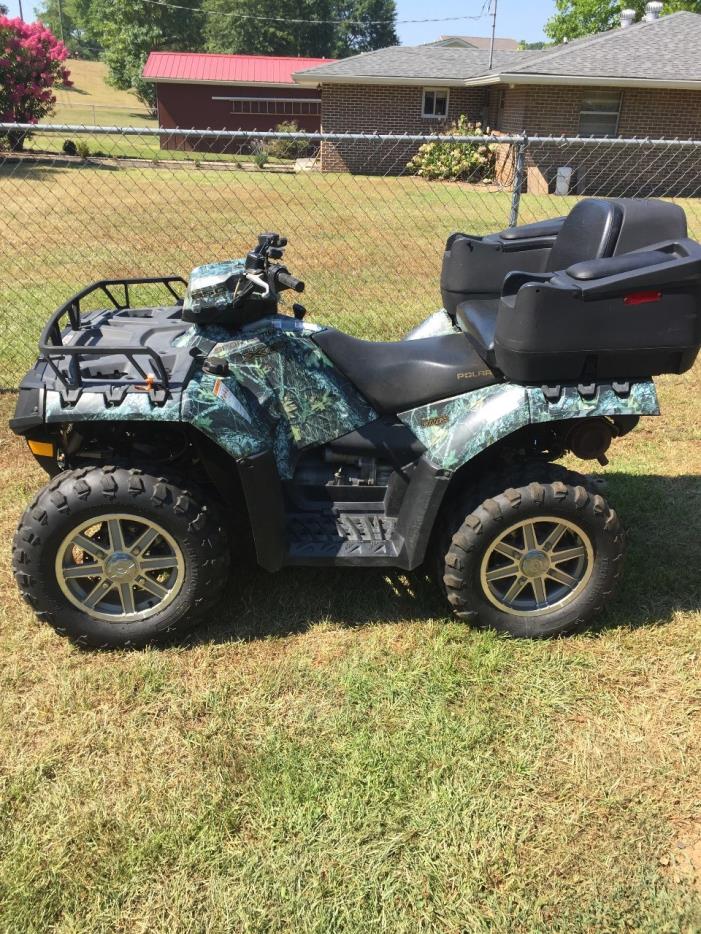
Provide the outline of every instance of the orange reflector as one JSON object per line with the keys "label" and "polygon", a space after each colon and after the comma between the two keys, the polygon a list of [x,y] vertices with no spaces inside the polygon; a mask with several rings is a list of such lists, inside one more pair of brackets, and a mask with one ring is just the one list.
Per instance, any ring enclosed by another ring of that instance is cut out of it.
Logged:
{"label": "orange reflector", "polygon": [[42,457],[54,457],[54,447],[53,443],[39,441],[28,439],[28,446],[34,455]]}

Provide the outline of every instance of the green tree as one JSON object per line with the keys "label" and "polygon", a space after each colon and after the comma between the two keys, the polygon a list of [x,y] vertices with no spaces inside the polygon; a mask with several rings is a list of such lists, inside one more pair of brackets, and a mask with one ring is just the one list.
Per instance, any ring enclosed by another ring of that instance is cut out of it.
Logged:
{"label": "green tree", "polygon": [[335,0],[335,18],[347,21],[337,27],[337,36],[333,55],[338,58],[399,44],[395,26],[396,18],[396,5],[394,0]]}
{"label": "green tree", "polygon": [[207,14],[204,28],[206,49],[213,52],[328,57],[342,57],[398,43],[394,25],[396,13],[394,0],[280,0],[264,3],[259,0],[202,0]]}
{"label": "green tree", "polygon": [[[557,43],[618,27],[620,23],[620,11],[626,7],[635,11],[637,21],[644,15],[647,0],[593,0],[556,0],[556,14],[546,22],[544,29],[547,36]],[[701,13],[701,0],[666,0],[662,15],[684,10]]]}
{"label": "green tree", "polygon": [[541,50],[550,47],[551,44],[544,41],[530,42],[525,41],[527,40],[520,40],[518,46],[519,50]]}
{"label": "green tree", "polygon": [[334,39],[332,0],[279,0],[262,4],[259,0],[204,0],[204,8],[207,12],[205,27],[205,42],[207,51],[229,53],[331,57]]}
{"label": "green tree", "polygon": [[202,47],[202,17],[198,0],[179,0],[179,6],[188,6],[186,10],[144,3],[139,0],[92,0],[91,20],[104,50],[103,59],[108,67],[108,80],[114,87],[124,90],[132,89],[140,101],[153,113],[155,109],[155,93],[153,83],[142,80],[141,73],[149,53],[154,50],[197,51]]}
{"label": "green tree", "polygon": [[98,35],[93,25],[92,14],[92,0],[45,0],[35,8],[35,15],[57,36],[62,39],[69,51],[71,57],[90,59],[98,58],[102,50]]}

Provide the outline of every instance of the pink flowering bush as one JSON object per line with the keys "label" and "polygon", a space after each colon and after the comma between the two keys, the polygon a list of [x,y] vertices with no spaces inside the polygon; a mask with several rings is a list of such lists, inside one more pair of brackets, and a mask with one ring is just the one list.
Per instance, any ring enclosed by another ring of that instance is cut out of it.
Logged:
{"label": "pink flowering bush", "polygon": [[[0,15],[0,122],[35,123],[54,110],[55,98],[52,89],[57,83],[70,87],[69,72],[64,63],[68,55],[68,49],[41,23],[26,23],[18,18],[12,19]],[[11,131],[7,134],[13,151],[22,150],[26,132],[21,131]]]}

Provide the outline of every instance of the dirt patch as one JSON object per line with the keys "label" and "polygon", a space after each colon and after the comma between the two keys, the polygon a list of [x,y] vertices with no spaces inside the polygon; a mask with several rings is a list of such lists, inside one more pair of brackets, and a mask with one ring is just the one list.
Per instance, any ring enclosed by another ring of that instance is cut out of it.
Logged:
{"label": "dirt patch", "polygon": [[668,856],[662,857],[661,864],[666,867],[667,874],[675,884],[683,884],[691,886],[696,892],[701,893],[701,819],[686,821],[677,825],[676,830],[676,838]]}

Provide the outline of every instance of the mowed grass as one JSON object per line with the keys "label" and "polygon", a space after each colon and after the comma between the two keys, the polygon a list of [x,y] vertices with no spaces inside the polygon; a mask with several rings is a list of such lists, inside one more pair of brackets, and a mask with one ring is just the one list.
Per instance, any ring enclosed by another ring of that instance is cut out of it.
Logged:
{"label": "mowed grass", "polygon": [[[449,619],[442,597],[423,575],[353,570],[235,571],[218,610],[188,644],[140,652],[93,653],[77,650],[37,622],[18,598],[9,570],[10,540],[19,512],[44,479],[22,443],[3,428],[0,438],[0,802],[0,931],[411,932],[694,932],[701,929],[701,556],[700,533],[701,366],[686,376],[659,379],[663,413],[614,445],[607,489],[629,528],[629,554],[623,587],[593,631],[560,641],[529,643],[497,638]],[[3,425],[15,400],[0,396]]]}
{"label": "mowed grass", "polygon": [[132,92],[119,90],[107,84],[107,68],[104,62],[69,59],[66,63],[73,83],[72,87],[58,87],[55,91],[56,102],[55,111],[45,122],[60,124],[80,124],[110,126],[158,126],[157,121],[150,117],[145,107]]}

